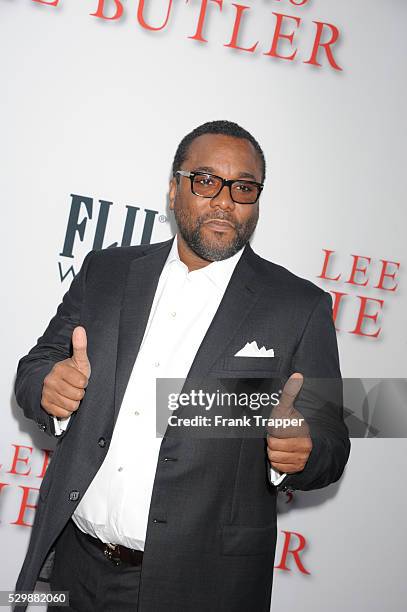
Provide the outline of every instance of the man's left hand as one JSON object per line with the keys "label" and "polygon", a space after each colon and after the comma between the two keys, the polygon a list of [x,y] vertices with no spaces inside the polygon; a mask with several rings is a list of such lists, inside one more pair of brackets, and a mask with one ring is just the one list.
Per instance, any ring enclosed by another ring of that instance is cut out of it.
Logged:
{"label": "man's left hand", "polygon": [[271,414],[271,419],[289,419],[295,423],[297,421],[299,425],[291,425],[284,427],[268,427],[267,446],[267,454],[272,467],[277,470],[284,473],[290,474],[298,472],[304,469],[312,449],[312,440],[309,432],[309,428],[304,418],[301,414],[294,406],[294,401],[302,386],[303,382],[303,376],[299,373],[294,373],[288,380],[283,389],[278,406],[274,408]]}

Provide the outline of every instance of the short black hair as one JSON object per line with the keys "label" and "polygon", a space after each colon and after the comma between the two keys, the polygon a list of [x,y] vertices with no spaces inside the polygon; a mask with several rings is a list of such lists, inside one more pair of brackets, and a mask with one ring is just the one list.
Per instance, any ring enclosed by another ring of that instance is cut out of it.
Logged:
{"label": "short black hair", "polygon": [[187,156],[190,145],[196,138],[205,134],[219,134],[248,140],[253,146],[257,152],[260,158],[262,166],[262,182],[264,182],[266,173],[266,166],[265,157],[262,149],[256,139],[245,129],[236,123],[225,120],[218,120],[207,122],[197,127],[185,136],[181,141],[176,151],[173,162],[172,169],[173,177],[182,166]]}

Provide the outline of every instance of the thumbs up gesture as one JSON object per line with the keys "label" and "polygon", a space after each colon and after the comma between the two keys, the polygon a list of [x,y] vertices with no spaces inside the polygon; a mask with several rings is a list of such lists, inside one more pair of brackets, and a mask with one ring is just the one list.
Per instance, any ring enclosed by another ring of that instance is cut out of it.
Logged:
{"label": "thumbs up gesture", "polygon": [[309,428],[303,416],[294,406],[294,402],[303,384],[303,376],[299,373],[294,373],[288,380],[283,389],[279,403],[272,411],[271,416],[275,424],[280,420],[285,426],[269,426],[267,440],[267,454],[272,467],[281,472],[289,474],[299,472],[304,468],[312,449],[312,440],[309,433]]}
{"label": "thumbs up gesture", "polygon": [[84,397],[91,371],[91,367],[87,354],[87,338],[85,329],[79,325],[73,330],[72,339],[73,352],[72,357],[56,363],[44,380],[41,400],[41,404],[45,411],[53,416],[62,418],[69,417],[73,412],[77,410],[83,397]]}

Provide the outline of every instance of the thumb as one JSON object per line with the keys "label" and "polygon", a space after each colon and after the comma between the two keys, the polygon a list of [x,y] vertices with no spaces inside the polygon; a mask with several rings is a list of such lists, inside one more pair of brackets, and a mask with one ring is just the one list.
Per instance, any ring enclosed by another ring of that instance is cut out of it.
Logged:
{"label": "thumb", "polygon": [[91,369],[87,354],[87,337],[85,327],[78,326],[73,330],[72,339],[73,353],[72,358],[75,364],[80,371],[89,378]]}
{"label": "thumb", "polygon": [[299,424],[288,424],[283,423],[283,427],[275,425],[270,426],[267,428],[269,436],[277,438],[289,438],[305,436],[309,434],[308,425],[300,412],[294,407],[294,402],[302,387],[304,378],[302,374],[297,372],[292,374],[284,386],[279,402],[273,409],[271,413],[271,418],[283,421],[286,419],[297,419],[297,417],[303,419]]}
{"label": "thumb", "polygon": [[279,410],[289,415],[291,413],[295,410],[294,403],[297,396],[300,391],[304,381],[303,375],[299,373],[295,373],[290,376],[283,389],[278,406]]}

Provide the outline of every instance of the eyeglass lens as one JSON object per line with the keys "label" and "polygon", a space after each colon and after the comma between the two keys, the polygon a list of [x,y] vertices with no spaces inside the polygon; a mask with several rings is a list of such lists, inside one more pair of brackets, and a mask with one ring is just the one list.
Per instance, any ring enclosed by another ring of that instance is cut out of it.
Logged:
{"label": "eyeglass lens", "polygon": [[[193,190],[196,195],[207,197],[213,197],[219,193],[223,182],[218,178],[214,176],[206,174],[196,174],[193,179]],[[258,199],[259,191],[259,187],[252,183],[244,181],[234,181],[231,186],[231,194],[234,201],[238,203],[254,203]]]}

